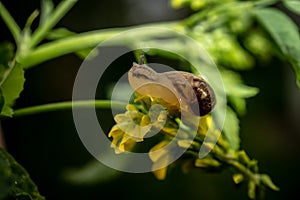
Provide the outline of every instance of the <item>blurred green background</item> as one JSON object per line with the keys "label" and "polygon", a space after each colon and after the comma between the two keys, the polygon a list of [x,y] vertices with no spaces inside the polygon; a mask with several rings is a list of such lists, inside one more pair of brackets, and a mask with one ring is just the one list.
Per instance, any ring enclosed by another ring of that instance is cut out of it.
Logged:
{"label": "blurred green background", "polygon": [[[93,159],[82,144],[77,134],[73,123],[71,110],[5,120],[1,123],[8,151],[15,157],[18,162],[26,168],[44,196],[48,199],[100,199],[105,197],[128,199],[211,199],[215,200],[224,199],[247,199],[246,185],[235,186],[231,179],[232,172],[228,170],[212,174],[196,169],[187,174],[183,174],[179,169],[174,168],[168,175],[165,181],[157,181],[152,173],[140,174],[119,173],[100,164],[98,168],[102,170],[99,175],[100,182],[96,184],[71,184],[64,180],[64,172],[71,168],[80,168]],[[292,69],[278,60],[272,60],[268,66],[257,66],[253,70],[242,72],[246,84],[260,88],[260,93],[255,97],[248,100],[248,110],[247,115],[241,118],[241,148],[246,150],[249,155],[259,161],[260,172],[269,174],[281,190],[277,192],[267,190],[266,199],[300,199],[299,188],[300,175],[298,171],[300,164],[300,92],[297,90]],[[78,2],[57,26],[66,27],[73,31],[80,32],[104,28],[123,27],[153,22],[168,21],[185,18],[192,12],[187,9],[173,10],[169,5],[168,0],[126,0],[118,1],[100,0],[89,0]],[[68,55],[50,61],[26,71],[26,81],[24,90],[16,103],[17,108],[67,100],[71,100],[73,82],[82,61],[74,55]],[[39,5],[39,1],[1,0],[22,28],[25,23],[26,19]],[[123,57],[114,64],[111,77],[117,77],[117,72],[120,68],[125,69],[130,68],[133,60],[133,55]],[[0,41],[8,40],[12,42],[12,38],[3,22],[0,20]],[[105,129],[109,130],[113,124],[112,117],[101,117]],[[110,116],[108,110],[99,112],[100,117],[104,115]]]}

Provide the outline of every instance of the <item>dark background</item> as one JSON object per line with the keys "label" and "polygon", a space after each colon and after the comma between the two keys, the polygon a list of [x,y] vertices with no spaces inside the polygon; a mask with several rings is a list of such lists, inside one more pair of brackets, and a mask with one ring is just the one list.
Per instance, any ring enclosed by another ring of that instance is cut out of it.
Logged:
{"label": "dark background", "polygon": [[[230,170],[225,170],[219,173],[205,173],[200,170],[194,170],[188,174],[183,174],[177,169],[173,169],[165,181],[157,181],[152,173],[140,174],[121,173],[108,179],[104,179],[95,185],[72,185],[62,179],[65,169],[82,166],[92,158],[80,141],[73,124],[71,110],[49,113],[1,121],[8,151],[27,169],[33,179],[39,187],[41,193],[49,199],[99,199],[105,196],[126,199],[197,199],[246,199],[246,185],[236,186],[232,183]],[[251,157],[258,160],[261,173],[268,173],[276,184],[282,189],[278,192],[267,191],[266,199],[300,199],[299,189],[300,133],[300,94],[296,87],[294,75],[290,66],[275,59],[267,66],[257,66],[254,70],[241,73],[246,83],[260,88],[260,93],[255,97],[248,100],[248,110],[247,115],[241,118],[241,148],[246,150]],[[56,27],[66,27],[73,31],[79,32],[112,27],[123,27],[151,22],[168,21],[186,17],[191,11],[184,9],[173,11],[166,0],[143,1],[139,0],[118,1],[104,0],[79,1]],[[67,100],[71,100],[72,90],[74,80],[81,63],[80,59],[73,55],[67,55],[50,61],[26,71],[26,81],[24,90],[16,103],[17,108]],[[21,27],[25,24],[26,19],[34,9],[39,7],[39,1],[7,1],[2,1]],[[13,41],[4,23],[0,20],[0,39]],[[132,54],[119,60],[115,65],[121,65],[130,68],[132,61]],[[111,117],[103,118],[103,123],[108,130],[113,123]],[[101,111],[100,115],[110,113],[107,111]]]}

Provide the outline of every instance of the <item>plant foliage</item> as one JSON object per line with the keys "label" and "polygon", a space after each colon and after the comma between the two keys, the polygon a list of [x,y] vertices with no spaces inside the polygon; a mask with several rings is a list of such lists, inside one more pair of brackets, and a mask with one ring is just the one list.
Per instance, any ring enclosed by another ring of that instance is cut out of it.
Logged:
{"label": "plant foliage", "polygon": [[[232,180],[237,184],[246,180],[248,181],[248,196],[253,199],[257,196],[255,192],[265,186],[278,191],[278,187],[273,184],[269,176],[258,172],[257,161],[249,158],[244,150],[240,150],[240,135],[239,118],[246,114],[246,99],[253,97],[259,92],[258,86],[249,86],[244,83],[239,73],[241,71],[251,70],[259,63],[267,63],[274,57],[278,57],[292,66],[297,84],[300,89],[300,46],[299,29],[290,17],[275,6],[282,3],[287,9],[296,14],[300,14],[300,2],[295,0],[261,0],[249,1],[227,0],[170,0],[171,5],[175,9],[186,7],[190,8],[194,13],[185,19],[172,22],[159,22],[151,25],[169,28],[182,33],[192,38],[207,50],[220,70],[224,83],[227,100],[227,114],[223,131],[216,147],[208,157],[203,159],[193,158],[194,168],[220,168],[225,165],[230,166],[236,170]],[[132,27],[97,30],[84,33],[75,33],[63,28],[54,28],[58,21],[69,11],[76,1],[62,1],[56,6],[49,0],[42,0],[38,27],[32,31],[31,23],[38,18],[39,12],[35,11],[30,15],[24,28],[20,28],[0,1],[0,15],[15,39],[14,43],[0,43],[0,118],[17,117],[19,112],[25,115],[65,108],[70,108],[71,102],[43,107],[25,108],[26,112],[14,110],[14,103],[20,95],[25,81],[24,71],[41,63],[69,53],[74,53],[84,58],[98,43]],[[30,199],[44,199],[39,194],[35,186],[24,169],[17,164],[10,155],[1,150],[0,155],[0,171],[6,179],[1,179],[0,188],[5,192],[0,192],[1,198],[26,196]],[[135,143],[143,141],[143,137],[130,138],[117,127],[127,125],[130,131],[134,124],[128,124],[132,113],[139,119],[139,123],[148,125],[147,117],[137,109],[137,104],[127,105],[127,113],[115,117],[117,124],[112,129],[109,135],[113,138],[112,143],[119,153],[127,149],[133,148]],[[191,59],[196,59],[188,47],[176,40],[159,41],[156,36],[164,34],[160,32],[150,32],[148,33],[136,33],[135,38],[137,42],[164,43],[191,54]],[[181,59],[171,54],[151,49],[147,54],[172,58],[182,63]],[[165,145],[165,141],[172,135],[172,129],[166,129],[167,137],[157,143],[154,149]],[[154,173],[159,180],[165,178],[167,168]],[[215,122],[207,119],[201,127],[212,128]],[[203,145],[198,141],[191,146],[189,153]],[[178,145],[186,146],[185,141],[179,141]],[[152,157],[153,163],[161,158]],[[100,103],[100,107],[108,107],[105,103]],[[84,180],[84,176],[76,176],[78,181],[78,177]],[[142,104],[151,103],[153,99]],[[158,126],[161,124],[153,124],[150,126]],[[150,25],[140,25],[145,28]],[[159,155],[165,158],[169,155]],[[70,174],[68,179],[73,180]],[[94,103],[88,103],[92,107]],[[173,121],[173,125],[177,123]]]}

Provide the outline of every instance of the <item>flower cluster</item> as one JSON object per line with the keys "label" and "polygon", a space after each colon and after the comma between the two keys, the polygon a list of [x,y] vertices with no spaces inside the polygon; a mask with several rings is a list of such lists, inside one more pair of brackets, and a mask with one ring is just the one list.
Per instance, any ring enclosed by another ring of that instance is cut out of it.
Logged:
{"label": "flower cluster", "polygon": [[[154,135],[159,135],[156,141],[147,149],[149,157],[153,163],[152,166],[152,171],[157,179],[161,180],[165,179],[169,163],[176,164],[181,162],[183,172],[187,172],[192,168],[200,168],[206,170],[221,170],[224,166],[228,166],[234,169],[233,179],[234,183],[239,184],[244,181],[248,181],[248,196],[254,200],[257,192],[263,192],[265,186],[273,190],[279,190],[279,188],[273,183],[268,175],[259,173],[257,161],[249,158],[243,150],[233,149],[228,142],[227,139],[215,125],[213,118],[210,114],[201,117],[197,116],[189,115],[183,119],[180,117],[184,114],[184,110],[181,110],[168,104],[161,99],[153,98],[149,96],[141,96],[136,98],[132,103],[127,105],[125,113],[118,114],[114,117],[116,124],[112,128],[108,135],[112,138],[111,147],[115,149],[115,153],[124,153],[133,151],[137,144],[146,140]],[[199,156],[202,148],[209,152],[205,157]],[[178,158],[176,153],[180,148],[184,150],[184,154]]]}
{"label": "flower cluster", "polygon": [[137,142],[142,142],[151,129],[162,129],[166,121],[167,113],[164,107],[160,106],[150,97],[146,97],[137,98],[133,104],[129,104],[125,107],[127,111],[125,113],[117,114],[114,118],[116,125],[113,126],[108,136],[113,138],[111,145],[115,150],[116,153],[120,153],[128,151],[131,151]]}
{"label": "flower cluster", "polygon": [[[114,118],[116,125],[114,125],[108,135],[112,140],[111,147],[115,149],[115,153],[131,152],[138,142],[143,142],[149,135],[160,134],[162,137],[149,150],[149,156],[153,163],[153,169],[159,169],[157,170],[153,170],[154,175],[159,179],[164,179],[167,171],[167,167],[160,168],[159,166],[164,166],[172,160],[176,153],[176,149],[181,148],[187,149],[187,153],[193,153],[192,161],[196,167],[216,167],[216,161],[211,161],[213,158],[198,159],[198,152],[205,137],[210,133],[209,136],[218,137],[221,135],[219,130],[214,127],[214,124],[211,116],[207,115],[202,117],[190,115],[184,119],[184,123],[182,122],[178,109],[171,106],[166,103],[161,99],[152,98],[148,96],[142,96],[135,99],[133,103],[126,106],[126,113],[117,114]],[[167,145],[174,140],[175,141],[170,148],[164,148]],[[206,146],[211,149],[213,148],[214,144],[206,143]],[[164,151],[155,151],[163,148]]]}

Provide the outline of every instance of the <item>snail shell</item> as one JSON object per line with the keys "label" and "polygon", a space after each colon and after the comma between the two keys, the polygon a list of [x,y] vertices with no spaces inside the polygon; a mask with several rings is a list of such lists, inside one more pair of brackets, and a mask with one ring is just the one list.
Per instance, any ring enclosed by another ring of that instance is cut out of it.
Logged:
{"label": "snail shell", "polygon": [[190,111],[197,115],[203,116],[209,113],[214,107],[216,103],[215,94],[213,90],[207,82],[203,78],[199,77],[187,72],[179,71],[174,71],[159,73],[155,71],[146,65],[142,62],[141,64],[133,63],[132,67],[128,73],[128,79],[130,85],[134,91],[141,95],[148,95],[155,98],[160,98],[171,105],[177,107],[186,111]]}

